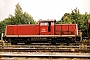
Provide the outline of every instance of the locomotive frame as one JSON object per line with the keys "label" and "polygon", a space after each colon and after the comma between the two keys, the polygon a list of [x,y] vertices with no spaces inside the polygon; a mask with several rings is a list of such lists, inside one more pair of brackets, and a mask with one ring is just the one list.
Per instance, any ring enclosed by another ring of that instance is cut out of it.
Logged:
{"label": "locomotive frame", "polygon": [[78,31],[78,27],[77,24],[55,24],[55,21],[57,20],[39,20],[37,25],[30,25],[32,24],[28,25],[10,25],[6,27],[5,36],[3,38],[4,40],[10,42],[12,44],[23,43],[27,44],[34,43],[48,43],[55,44],[60,43],[58,44],[62,43],[66,43],[69,44],[70,43],[74,43],[74,44],[81,41],[82,39],[82,38]]}

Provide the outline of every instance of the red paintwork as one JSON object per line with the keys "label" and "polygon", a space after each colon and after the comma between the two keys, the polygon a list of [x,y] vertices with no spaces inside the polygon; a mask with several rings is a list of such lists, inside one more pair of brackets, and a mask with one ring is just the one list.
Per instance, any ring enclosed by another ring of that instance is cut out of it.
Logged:
{"label": "red paintwork", "polygon": [[55,27],[55,35],[76,35],[77,33],[76,24],[56,24]]}
{"label": "red paintwork", "polygon": [[6,34],[9,35],[39,35],[39,25],[8,25],[7,28]]}
{"label": "red paintwork", "polygon": [[50,33],[48,30],[48,26],[40,26],[40,35],[54,35],[54,28],[53,30],[54,26],[50,26],[50,31],[51,29]]}
{"label": "red paintwork", "polygon": [[13,27],[14,26],[7,26],[6,29],[6,35],[13,35],[13,30],[14,32]]}
{"label": "red paintwork", "polygon": [[[49,20],[45,21],[46,22],[50,22],[50,26],[48,28],[48,25],[41,25],[42,20],[41,22],[40,20],[38,25],[31,25],[33,24],[25,25],[8,25],[6,29],[6,35],[77,35],[78,31],[77,29],[77,25],[75,24],[54,24],[54,21],[47,21]],[[48,30],[50,27],[50,31]]]}
{"label": "red paintwork", "polygon": [[47,35],[48,31],[48,26],[40,26],[40,35]]}

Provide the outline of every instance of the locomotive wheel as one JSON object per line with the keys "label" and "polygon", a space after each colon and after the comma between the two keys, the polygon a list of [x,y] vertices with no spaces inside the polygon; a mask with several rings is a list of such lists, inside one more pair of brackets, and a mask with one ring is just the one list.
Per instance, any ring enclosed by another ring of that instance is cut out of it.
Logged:
{"label": "locomotive wheel", "polygon": [[27,40],[25,44],[28,45],[32,44],[31,43],[31,38],[27,38],[26,40]]}
{"label": "locomotive wheel", "polygon": [[17,45],[17,42],[13,41],[12,40],[11,45]]}
{"label": "locomotive wheel", "polygon": [[31,43],[30,42],[26,42],[25,45],[30,45]]}
{"label": "locomotive wheel", "polygon": [[14,45],[13,41],[12,43],[11,41],[11,45]]}
{"label": "locomotive wheel", "polygon": [[11,39],[9,38],[8,37],[8,42],[11,43]]}

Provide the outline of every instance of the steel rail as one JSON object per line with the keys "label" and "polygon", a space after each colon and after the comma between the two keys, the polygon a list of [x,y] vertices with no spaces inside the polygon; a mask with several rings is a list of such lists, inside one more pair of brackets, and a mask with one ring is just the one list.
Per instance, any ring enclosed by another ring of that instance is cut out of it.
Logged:
{"label": "steel rail", "polygon": [[68,53],[64,54],[58,53],[59,54],[51,53],[37,53],[31,54],[33,53],[29,54],[31,53],[27,54],[16,54],[12,53],[14,54],[6,53],[2,53],[4,54],[0,54],[0,56],[5,57],[53,57],[57,58],[55,57],[66,58],[90,58],[90,54],[66,54]]}
{"label": "steel rail", "polygon": [[4,48],[0,49],[1,53],[2,52],[4,51],[5,52],[90,52],[90,49],[86,49],[82,48],[84,49],[72,48]]}

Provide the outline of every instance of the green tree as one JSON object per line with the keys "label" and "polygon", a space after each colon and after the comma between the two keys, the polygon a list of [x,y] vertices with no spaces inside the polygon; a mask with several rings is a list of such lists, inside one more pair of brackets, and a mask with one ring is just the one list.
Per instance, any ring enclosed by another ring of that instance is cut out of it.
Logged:
{"label": "green tree", "polygon": [[19,4],[16,5],[15,14],[15,20],[16,24],[30,24],[28,23],[33,24],[35,24],[36,23],[31,15],[30,16],[27,12],[23,12],[23,11]]}
{"label": "green tree", "polygon": [[23,12],[23,11],[20,5],[19,6],[19,2],[16,6],[15,13],[14,11],[14,16],[10,14],[8,18],[6,18],[2,21],[0,23],[0,37],[3,30],[4,31],[6,26],[9,25],[24,24],[36,24],[38,22],[34,21],[33,17],[26,12]]}
{"label": "green tree", "polygon": [[76,8],[72,10],[71,13],[65,13],[62,18],[57,22],[60,23],[65,23],[63,24],[68,23],[72,23],[76,22],[78,26],[78,29],[82,31],[83,33],[83,37],[87,36],[86,35],[86,21],[90,19],[90,13],[89,15],[86,11],[85,14],[81,14],[79,10],[79,9]]}
{"label": "green tree", "polygon": [[63,20],[64,23],[67,24],[71,24],[72,23],[69,17],[67,16],[65,16],[65,18]]}
{"label": "green tree", "polygon": [[66,24],[71,24],[72,22],[70,18],[70,13],[65,13],[64,15],[59,22],[59,23]]}

